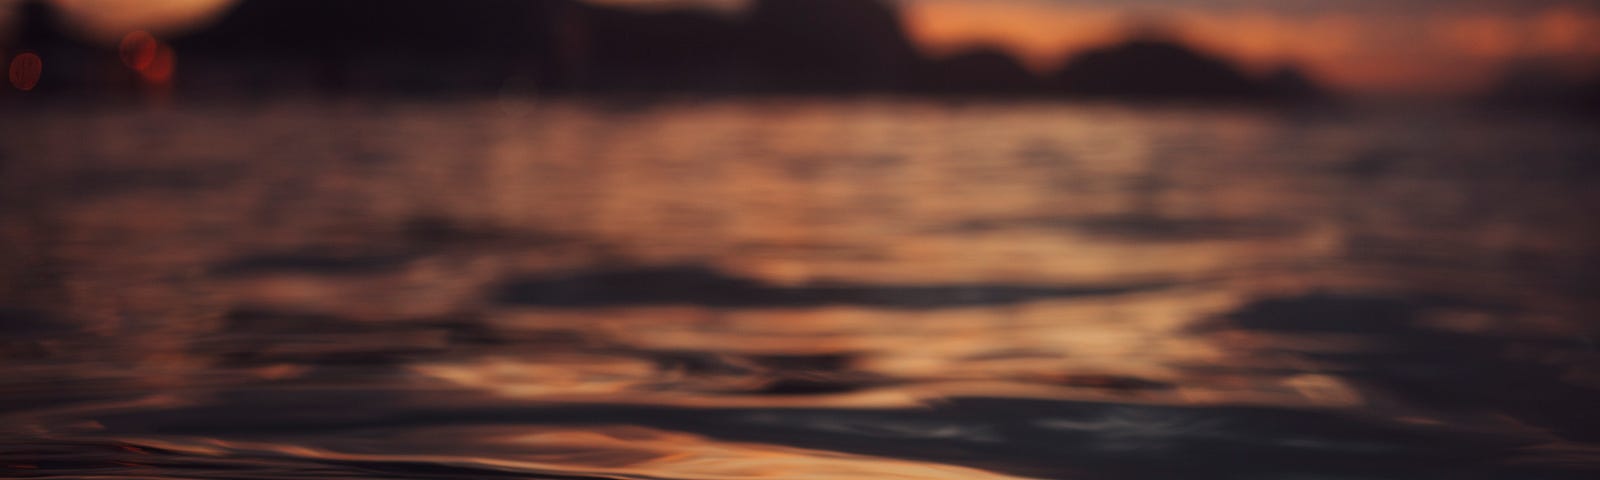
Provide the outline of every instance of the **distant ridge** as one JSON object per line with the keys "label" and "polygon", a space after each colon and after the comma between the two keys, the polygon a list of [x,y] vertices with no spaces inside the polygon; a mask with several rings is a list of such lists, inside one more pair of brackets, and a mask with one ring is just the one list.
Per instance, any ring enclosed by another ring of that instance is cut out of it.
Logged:
{"label": "distant ridge", "polygon": [[1031,72],[1012,56],[997,48],[982,47],[965,51],[948,57],[931,60],[925,67],[926,71],[922,85],[927,92],[942,94],[991,94],[1036,95],[1046,93],[1046,81]]}
{"label": "distant ridge", "polygon": [[1070,95],[1154,99],[1272,99],[1276,100],[1309,99],[1323,94],[1303,73],[1292,67],[1284,67],[1268,78],[1254,78],[1223,59],[1199,51],[1170,40],[1147,38],[1137,38],[1123,42],[1082,52],[1069,58],[1054,79],[1059,92]]}
{"label": "distant ridge", "polygon": [[1480,101],[1493,108],[1556,111],[1589,115],[1600,115],[1600,73],[1581,76],[1564,75],[1548,65],[1528,64],[1519,64],[1506,67],[1498,80]]}
{"label": "distant ridge", "polygon": [[396,94],[526,91],[553,93],[862,93],[1048,96],[1217,100],[1295,100],[1320,96],[1322,90],[1297,70],[1287,69],[1269,78],[1252,78],[1227,61],[1173,42],[1137,39],[1075,55],[1054,75],[1035,75],[1002,49],[978,48],[944,58],[927,58],[911,43],[897,8],[882,0],[755,0],[741,16],[701,10],[642,11],[593,5],[575,0],[243,0],[207,28],[167,39],[179,58],[178,91],[232,95],[263,95],[285,91]]}

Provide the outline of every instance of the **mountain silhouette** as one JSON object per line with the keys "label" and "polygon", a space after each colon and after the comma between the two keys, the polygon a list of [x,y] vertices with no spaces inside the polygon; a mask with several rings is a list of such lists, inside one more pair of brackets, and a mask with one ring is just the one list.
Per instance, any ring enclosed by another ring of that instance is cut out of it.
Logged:
{"label": "mountain silhouette", "polygon": [[[1140,39],[1082,53],[1049,79],[1034,75],[1009,54],[994,48],[978,48],[946,58],[927,59],[912,45],[896,5],[883,0],[754,0],[740,15],[693,9],[641,10],[608,7],[575,0],[460,0],[446,3],[429,0],[242,0],[212,24],[197,31],[162,39],[177,53],[181,67],[175,81],[178,92],[235,95],[268,95],[282,91],[419,95],[456,92],[500,93],[513,86],[543,92],[608,93],[912,93],[966,95],[1055,95],[1168,98],[1273,99],[1312,97],[1320,91],[1300,72],[1289,68],[1265,78],[1254,78],[1225,61],[1174,42]],[[21,32],[36,44],[57,25],[48,2],[25,3]],[[89,47],[46,59],[47,66],[71,65],[74,59],[117,58],[113,47]],[[93,73],[68,71],[64,74],[92,84]]]}
{"label": "mountain silhouette", "polygon": [[758,74],[758,82],[764,86],[781,90],[860,91],[905,89],[913,84],[921,59],[903,29],[897,10],[880,0],[758,0],[751,6],[744,28],[745,57]]}
{"label": "mountain silhouette", "polygon": [[473,52],[488,54],[520,49],[531,42],[539,42],[540,27],[553,11],[571,5],[570,1],[556,0],[530,2],[515,0],[461,0],[447,3],[411,0],[247,0],[241,2],[209,28],[175,41],[190,50],[281,54],[312,53],[320,49],[362,50],[413,53],[448,52],[454,53]]}
{"label": "mountain silhouette", "polygon": [[[652,12],[607,8],[574,1],[466,0],[446,3],[416,0],[245,0],[208,29],[171,41],[178,48],[225,72],[250,68],[252,81],[270,84],[313,72],[315,88],[362,89],[499,88],[503,79],[523,75],[543,89],[611,91],[622,90],[813,91],[830,92],[899,90],[911,85],[922,61],[903,32],[897,10],[878,0],[759,0],[741,20],[698,10]],[[240,65],[245,59],[269,59],[263,66]]]}
{"label": "mountain silhouette", "polygon": [[931,93],[948,94],[985,94],[1032,95],[1042,93],[1043,82],[1012,56],[996,48],[983,47],[970,50],[948,57],[930,61],[921,77],[923,89]]}
{"label": "mountain silhouette", "polygon": [[1506,67],[1498,79],[1482,97],[1482,103],[1492,107],[1513,109],[1561,111],[1591,115],[1600,114],[1600,75],[1578,76],[1564,75],[1551,66],[1534,63],[1515,63]]}
{"label": "mountain silhouette", "polygon": [[1280,67],[1265,78],[1263,85],[1265,92],[1276,97],[1286,99],[1314,99],[1324,97],[1327,93],[1302,70],[1297,66],[1285,65]]}
{"label": "mountain silhouette", "polygon": [[1116,44],[1086,51],[1072,56],[1055,75],[1054,82],[1060,92],[1075,96],[1165,100],[1170,99],[1193,100],[1218,99],[1287,99],[1313,97],[1319,90],[1299,71],[1288,67],[1265,79],[1253,78],[1225,60],[1170,40],[1140,37]]}
{"label": "mountain silhouette", "polygon": [[749,81],[738,52],[728,46],[738,44],[741,33],[739,24],[729,17],[699,10],[648,12],[588,7],[567,24],[569,49],[565,53],[571,82],[560,86],[603,91],[735,91],[743,89]]}
{"label": "mountain silhouette", "polygon": [[413,0],[244,0],[207,29],[170,40],[174,47],[200,69],[232,74],[223,83],[241,80],[265,88],[297,84],[296,80],[308,81],[315,87],[329,89],[397,88],[402,89],[497,87],[505,78],[534,69],[554,69],[555,20],[578,6],[574,1],[462,0],[447,3]]}

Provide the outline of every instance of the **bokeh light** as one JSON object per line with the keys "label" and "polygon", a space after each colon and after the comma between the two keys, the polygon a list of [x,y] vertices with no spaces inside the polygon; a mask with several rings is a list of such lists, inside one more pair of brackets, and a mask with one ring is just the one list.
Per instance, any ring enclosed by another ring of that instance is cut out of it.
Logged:
{"label": "bokeh light", "polygon": [[147,32],[142,30],[129,33],[124,37],[119,46],[119,51],[123,64],[130,68],[142,71],[150,67],[156,56],[158,43],[154,37]]}
{"label": "bokeh light", "polygon": [[42,59],[35,53],[27,52],[18,55],[10,61],[9,76],[11,85],[19,90],[30,91],[36,87],[42,74]]}
{"label": "bokeh light", "polygon": [[139,71],[142,77],[149,85],[158,86],[165,86],[170,85],[176,66],[175,54],[168,45],[153,45],[150,61]]}

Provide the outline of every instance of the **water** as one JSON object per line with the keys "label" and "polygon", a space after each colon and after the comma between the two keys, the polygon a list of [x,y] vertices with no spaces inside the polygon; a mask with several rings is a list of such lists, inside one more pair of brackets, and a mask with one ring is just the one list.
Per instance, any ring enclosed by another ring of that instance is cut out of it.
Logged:
{"label": "water", "polygon": [[27,478],[432,478],[689,479],[782,478],[1591,478],[1600,467],[1600,356],[1595,347],[1600,138],[1581,122],[1450,113],[1293,112],[1072,104],[948,104],[893,100],[604,101],[499,99],[494,100],[19,107],[0,120],[0,363],[0,473]]}

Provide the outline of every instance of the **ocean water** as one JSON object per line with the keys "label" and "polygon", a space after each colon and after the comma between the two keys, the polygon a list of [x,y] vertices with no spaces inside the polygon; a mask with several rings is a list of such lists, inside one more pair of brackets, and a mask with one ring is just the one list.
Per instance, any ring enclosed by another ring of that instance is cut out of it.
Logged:
{"label": "ocean water", "polygon": [[1600,475],[1600,298],[1600,136],[1583,121],[1451,111],[1291,111],[1083,104],[951,103],[869,99],[299,101],[97,106],[12,104],[0,122],[0,476],[25,478],[744,479],[1226,478],[1233,479],[1568,479]]}

